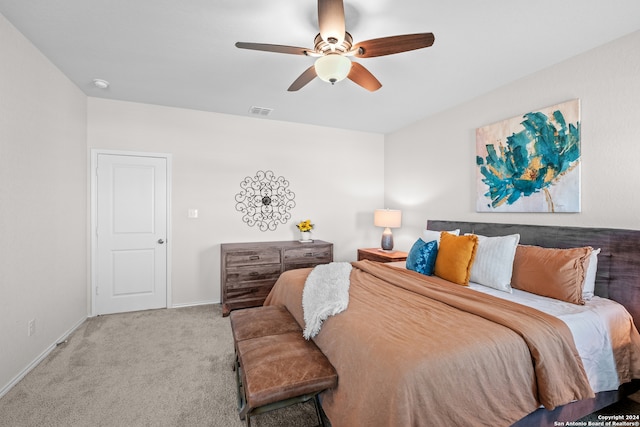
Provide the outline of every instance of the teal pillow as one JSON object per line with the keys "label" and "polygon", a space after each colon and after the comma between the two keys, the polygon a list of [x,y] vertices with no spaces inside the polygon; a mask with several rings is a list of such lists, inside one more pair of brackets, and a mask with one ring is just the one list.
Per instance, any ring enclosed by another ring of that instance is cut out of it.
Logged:
{"label": "teal pillow", "polygon": [[406,259],[406,268],[425,275],[433,275],[438,249],[438,243],[436,240],[427,242],[419,238],[412,247]]}

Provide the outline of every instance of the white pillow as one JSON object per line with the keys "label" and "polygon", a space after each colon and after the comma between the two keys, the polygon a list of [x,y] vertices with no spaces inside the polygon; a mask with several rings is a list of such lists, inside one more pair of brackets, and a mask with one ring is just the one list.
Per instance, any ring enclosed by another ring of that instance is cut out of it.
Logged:
{"label": "white pillow", "polygon": [[591,300],[594,295],[596,274],[597,271],[598,257],[597,257],[601,250],[600,248],[592,250],[590,257],[587,271],[585,275],[585,279],[583,285],[583,300]]}
{"label": "white pillow", "polygon": [[[421,238],[427,243],[431,241],[437,241],[438,247],[440,241],[441,231],[436,231],[424,229],[423,231],[423,235]],[[460,229],[455,229],[447,232],[453,235],[458,236],[460,232]]]}
{"label": "white pillow", "polygon": [[512,293],[511,282],[515,254],[520,238],[520,234],[514,234],[505,236],[491,237],[477,235],[478,239],[478,245],[475,260],[471,269],[470,281],[489,287],[506,292]]}

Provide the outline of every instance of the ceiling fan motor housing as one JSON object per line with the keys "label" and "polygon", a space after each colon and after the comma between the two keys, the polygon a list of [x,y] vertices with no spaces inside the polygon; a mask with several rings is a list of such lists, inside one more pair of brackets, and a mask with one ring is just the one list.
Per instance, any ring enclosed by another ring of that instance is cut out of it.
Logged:
{"label": "ceiling fan motor housing", "polygon": [[[320,34],[317,35],[314,40],[314,49],[316,53],[321,54],[326,54],[332,52],[343,54],[348,53],[351,49],[353,44],[353,40],[351,35],[347,32],[345,32],[344,40],[341,44],[337,44],[338,39],[331,38],[327,41],[323,40]],[[334,44],[331,40],[335,40]]]}

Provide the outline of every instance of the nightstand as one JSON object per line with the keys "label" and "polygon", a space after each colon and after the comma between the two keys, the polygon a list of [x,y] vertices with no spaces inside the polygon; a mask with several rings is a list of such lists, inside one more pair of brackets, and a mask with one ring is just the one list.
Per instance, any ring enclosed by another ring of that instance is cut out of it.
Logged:
{"label": "nightstand", "polygon": [[364,248],[362,249],[358,249],[358,261],[363,260],[368,260],[386,263],[388,262],[405,261],[407,257],[408,253],[407,252],[397,251],[387,252],[383,251],[378,248]]}

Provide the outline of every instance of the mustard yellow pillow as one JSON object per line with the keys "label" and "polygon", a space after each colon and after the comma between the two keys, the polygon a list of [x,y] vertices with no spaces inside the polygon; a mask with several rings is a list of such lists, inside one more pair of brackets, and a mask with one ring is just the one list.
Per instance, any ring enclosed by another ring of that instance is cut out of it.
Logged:
{"label": "mustard yellow pillow", "polygon": [[478,244],[478,239],[476,235],[455,236],[442,231],[435,266],[435,275],[443,279],[462,285],[467,286],[469,282],[471,270],[476,253]]}
{"label": "mustard yellow pillow", "polygon": [[583,285],[588,268],[592,251],[592,247],[586,247],[565,249],[545,248],[537,246],[518,245],[515,256],[511,283],[512,287],[532,293],[580,305],[584,304],[583,293]]}

